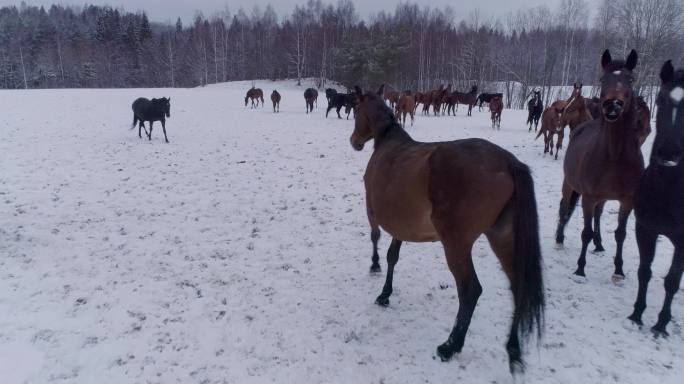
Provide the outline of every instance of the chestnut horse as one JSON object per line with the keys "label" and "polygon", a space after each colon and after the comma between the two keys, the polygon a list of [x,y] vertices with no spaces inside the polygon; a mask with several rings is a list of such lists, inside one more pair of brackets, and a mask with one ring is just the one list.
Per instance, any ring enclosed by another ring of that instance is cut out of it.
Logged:
{"label": "chestnut horse", "polygon": [[397,119],[402,125],[404,128],[406,125],[406,114],[410,115],[411,121],[411,126],[413,126],[414,121],[414,117],[415,101],[412,95],[410,90],[406,90],[400,97],[395,107],[395,114]]}
{"label": "chestnut horse", "polygon": [[492,124],[492,128],[496,128],[500,129],[501,116],[503,108],[503,103],[500,97],[496,96],[491,99],[489,107],[490,108]]}
{"label": "chestnut horse", "polygon": [[[632,89],[632,73],[637,64],[638,56],[636,51],[632,50],[626,61],[613,61],[607,49],[602,56],[601,100],[602,116],[601,120],[591,120],[579,126],[572,132],[564,163],[563,197],[559,209],[559,221],[556,236],[557,243],[562,244],[564,240],[564,229],[573,211],[578,198],[582,194],[582,206],[584,217],[584,228],[581,235],[582,247],[575,275],[585,276],[586,254],[589,242],[594,241],[598,252],[602,249],[600,235],[600,217],[606,200],[618,200],[620,204],[617,229],[615,235],[617,246],[613,279],[619,281],[624,279],[622,252],[628,218],[632,210],[634,193],[644,168],[644,163],[639,143],[637,121],[637,101]],[[592,221],[595,217],[596,228],[592,228]]]}
{"label": "chestnut horse", "polygon": [[[263,92],[260,88],[256,88],[252,87],[249,91],[248,89],[245,99],[245,108],[248,104],[248,101],[251,100],[251,108],[253,109],[259,106],[259,99],[261,102],[263,108],[264,104],[264,99]],[[255,102],[256,100],[256,104],[255,106]]]}
{"label": "chestnut horse", "polygon": [[279,105],[281,100],[281,96],[277,90],[273,90],[272,94],[271,95],[271,100],[273,104],[273,107],[274,113],[279,112]]}
{"label": "chestnut horse", "polygon": [[461,351],[470,322],[482,288],[474,268],[471,251],[474,243],[482,233],[486,235],[509,280],[513,295],[514,313],[507,348],[511,373],[524,370],[520,344],[535,328],[541,337],[544,302],[537,210],[532,177],[528,167],[506,150],[483,139],[470,139],[433,143],[416,142],[401,127],[382,99],[383,87],[376,94],[363,92],[356,86],[359,102],[359,108],[354,131],[350,139],[353,148],[359,152],[369,140],[374,139],[374,148],[364,176],[367,210],[373,246],[371,273],[380,271],[377,247],[381,227],[393,237],[387,254],[388,268],[385,284],[375,303],[387,307],[392,291],[393,274],[402,243],[441,241],[444,247],[447,263],[455,279],[458,292],[459,306],[456,322],[446,342],[437,348],[437,353],[444,362]]}
{"label": "chestnut horse", "polygon": [[535,140],[543,135],[544,137],[544,154],[548,153],[552,156],[554,155],[553,150],[554,143],[553,140],[553,135],[558,135],[556,146],[556,150],[555,159],[557,160],[560,149],[562,149],[562,144],[564,136],[564,128],[561,124],[561,118],[564,107],[564,104],[560,104],[554,103],[555,106],[551,106],[545,109],[542,115],[541,122],[542,120],[542,125],[535,139]]}
{"label": "chestnut horse", "polygon": [[639,287],[633,313],[628,318],[638,325],[643,326],[642,315],[646,307],[646,295],[649,281],[651,277],[651,265],[654,259],[658,237],[663,235],[669,238],[675,247],[670,269],[664,281],[665,293],[664,303],[656,324],[651,328],[655,335],[668,336],[666,328],[671,319],[671,306],[674,296],[679,289],[684,267],[684,68],[675,72],[671,62],[667,61],[663,66],[660,73],[661,85],[657,101],[656,134],[652,150],[650,163],[639,183],[635,196],[636,236],[640,255],[640,263],[638,273]]}
{"label": "chestnut horse", "polygon": [[565,107],[562,116],[562,127],[569,126],[571,132],[578,126],[583,123],[592,119],[591,114],[582,95],[582,84],[573,83],[573,91],[570,97],[566,100]]}

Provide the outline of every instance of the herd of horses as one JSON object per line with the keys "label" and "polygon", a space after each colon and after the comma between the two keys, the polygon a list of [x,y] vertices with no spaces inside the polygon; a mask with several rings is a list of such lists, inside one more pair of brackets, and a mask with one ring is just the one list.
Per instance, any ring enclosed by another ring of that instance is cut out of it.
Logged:
{"label": "herd of horses", "polygon": [[[371,273],[380,273],[378,246],[381,228],[393,237],[387,253],[388,268],[384,285],[375,303],[387,307],[392,291],[393,275],[402,242],[442,242],[447,263],[456,283],[459,305],[455,323],[446,341],[437,348],[437,353],[444,362],[462,350],[473,313],[482,290],[472,259],[473,244],[482,235],[486,236],[510,283],[514,307],[507,348],[511,373],[524,371],[522,345],[532,333],[542,336],[545,303],[538,215],[533,178],[528,167],[507,150],[483,139],[469,139],[432,143],[415,142],[405,129],[407,114],[412,122],[420,104],[423,114],[455,114],[459,104],[468,106],[468,116],[475,105],[489,102],[493,127],[501,127],[502,94],[478,94],[476,85],[467,92],[452,91],[450,85],[426,92],[395,92],[384,85],[376,92],[364,92],[358,87],[345,93],[326,89],[327,111],[354,113],[354,129],[350,139],[351,146],[359,152],[370,139],[375,143],[364,177],[367,212],[372,242]],[[566,226],[580,198],[584,225],[581,235],[581,249],[574,274],[584,278],[589,244],[593,242],[597,252],[603,251],[600,222],[605,203],[611,199],[619,202],[618,226],[615,232],[616,249],[612,279],[616,284],[624,279],[623,250],[628,219],[633,209],[636,217],[636,237],[640,256],[637,297],[630,320],[641,327],[657,240],[660,235],[670,238],[675,248],[670,269],[665,279],[665,300],[653,331],[656,336],[667,336],[667,326],[671,319],[671,305],[684,271],[684,69],[675,70],[670,60],[663,64],[660,74],[661,84],[657,99],[656,133],[649,166],[645,167],[641,147],[650,133],[651,113],[645,101],[635,93],[632,85],[639,57],[633,49],[625,60],[614,60],[607,49],[601,57],[600,97],[588,99],[582,96],[582,84],[574,84],[570,98],[555,101],[545,108],[539,91],[534,91],[527,105],[529,131],[539,131],[536,137],[544,136],[545,152],[553,155],[553,138],[557,135],[555,159],[562,148],[564,127],[570,127],[569,142],[563,165],[564,176],[555,238],[558,246],[564,244]],[[170,116],[170,99],[137,99],[133,105],[134,125],[139,122],[139,136],[144,121],[150,121],[149,140],[153,121],[161,121],[165,133],[165,118]],[[253,109],[264,104],[263,91],[253,87],[246,93],[245,107],[251,99]],[[317,106],[318,92],[311,87],[304,92],[307,114]],[[271,96],[274,112],[278,113],[281,96],[275,89]]]}

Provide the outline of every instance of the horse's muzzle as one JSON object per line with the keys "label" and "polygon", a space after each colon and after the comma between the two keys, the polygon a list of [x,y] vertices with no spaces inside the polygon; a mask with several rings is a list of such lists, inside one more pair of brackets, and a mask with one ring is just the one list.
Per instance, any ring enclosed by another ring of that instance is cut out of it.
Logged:
{"label": "horse's muzzle", "polygon": [[613,100],[608,100],[603,103],[602,107],[605,120],[609,122],[614,122],[618,120],[622,113],[624,108],[624,102],[620,100],[616,99],[611,99]]}
{"label": "horse's muzzle", "polygon": [[352,146],[354,150],[359,151],[363,150],[364,146],[364,143],[359,143],[355,141],[353,135],[350,139],[351,146]]}

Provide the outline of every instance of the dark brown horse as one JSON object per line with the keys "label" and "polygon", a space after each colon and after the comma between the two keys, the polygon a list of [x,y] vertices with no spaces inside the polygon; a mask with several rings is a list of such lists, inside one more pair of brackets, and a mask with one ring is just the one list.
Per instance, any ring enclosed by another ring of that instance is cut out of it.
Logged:
{"label": "dark brown horse", "polygon": [[[255,108],[259,106],[259,99],[261,102],[263,108],[264,104],[264,99],[263,92],[260,88],[256,88],[252,87],[249,91],[248,89],[245,99],[245,106],[249,105],[248,104],[248,101],[251,100],[251,109]],[[256,106],[255,104],[256,101]]]}
{"label": "dark brown horse", "polygon": [[[615,266],[614,281],[624,280],[622,253],[623,244],[626,236],[626,225],[633,206],[634,192],[644,169],[644,163],[639,143],[637,123],[637,101],[632,89],[632,76],[638,57],[636,51],[632,50],[626,61],[613,61],[607,49],[601,59],[603,74],[601,81],[601,98],[602,118],[598,120],[591,120],[579,126],[572,132],[564,163],[565,178],[563,185],[563,197],[560,204],[558,227],[556,237],[557,243],[562,244],[564,240],[564,229],[573,211],[578,198],[582,195],[582,206],[584,217],[584,228],[581,235],[582,247],[575,275],[585,276],[586,254],[589,242],[594,241],[598,252],[602,250],[600,234],[600,217],[606,200],[617,200],[621,203],[618,218],[618,227],[615,233],[617,249],[614,261]],[[592,228],[592,219],[595,219],[595,228]]]}
{"label": "dark brown horse", "polygon": [[[166,118],[170,118],[170,98],[154,98],[151,100],[144,98],[137,98],[132,105],[133,115],[134,113],[133,123],[131,129],[134,129],[136,124],[138,124],[139,132],[139,137],[142,138],[141,129],[144,129],[149,140],[151,140],[154,121],[160,121],[163,129],[166,143],[169,143],[166,132],[165,126]],[[144,125],[144,121],[148,121],[150,130],[148,132]]]}
{"label": "dark brown horse", "polygon": [[404,128],[406,125],[406,118],[407,114],[411,117],[411,126],[413,126],[414,120],[415,101],[412,95],[410,90],[406,90],[400,97],[395,107],[395,114],[397,119],[402,125]]}
{"label": "dark brown horse", "polygon": [[500,97],[496,96],[491,99],[489,107],[490,108],[492,124],[492,128],[496,128],[500,129],[501,117],[503,109],[503,103]]}
{"label": "dark brown horse", "polygon": [[[433,113],[437,116],[441,111],[444,116],[446,109],[446,103],[451,93],[452,84],[448,84],[447,88],[440,91],[433,100]],[[444,105],[444,110],[443,108]]]}
{"label": "dark brown horse", "polygon": [[469,139],[436,143],[415,142],[398,124],[393,113],[382,100],[382,86],[377,94],[364,93],[357,87],[359,110],[350,140],[353,148],[360,151],[369,140],[374,139],[374,150],[364,175],[367,209],[373,245],[371,273],[380,271],[377,247],[381,227],[393,237],[387,254],[388,268],[385,284],[376,302],[383,306],[389,306],[394,270],[402,243],[442,241],[448,266],[455,279],[458,292],[459,306],[456,322],[447,341],[437,348],[437,353],[444,362],[461,351],[474,309],[482,289],[474,268],[471,251],[474,243],[482,233],[486,235],[510,282],[515,309],[507,347],[511,372],[523,370],[520,342],[536,328],[541,335],[544,303],[537,211],[533,182],[529,169],[506,150],[482,139]]}
{"label": "dark brown horse", "polygon": [[281,99],[281,96],[277,90],[274,90],[271,95],[271,100],[273,104],[273,107],[274,113],[279,112],[279,107]]}
{"label": "dark brown horse", "polygon": [[551,106],[545,109],[542,115],[541,122],[542,120],[542,125],[535,139],[535,140],[543,135],[544,137],[544,154],[548,153],[552,156],[554,155],[553,150],[554,143],[553,138],[554,134],[558,136],[556,146],[556,151],[555,158],[557,161],[559,151],[561,150],[564,136],[564,128],[561,123],[561,118],[564,107],[564,104],[555,103],[555,106]]}
{"label": "dark brown horse", "polygon": [[[456,100],[456,104],[463,104],[468,106],[468,111],[467,115],[472,117],[472,109],[475,104],[477,100],[477,86],[473,85],[470,91],[467,93],[455,92]],[[455,107],[458,108],[458,106]]]}
{"label": "dark brown horse", "polygon": [[317,100],[318,94],[317,90],[316,90],[312,88],[307,88],[304,93],[304,97],[306,105],[306,113],[312,112],[314,108],[314,104]]}
{"label": "dark brown horse", "polygon": [[638,272],[639,286],[633,313],[628,318],[642,327],[642,315],[646,307],[646,295],[651,274],[651,265],[654,259],[658,237],[662,235],[670,239],[675,247],[670,269],[664,281],[665,300],[657,322],[652,329],[656,336],[668,336],[666,328],[671,319],[671,307],[674,296],[679,289],[684,267],[684,68],[675,72],[671,62],[667,61],[660,70],[661,85],[657,101],[656,135],[651,153],[650,163],[639,183],[635,196],[636,236],[640,255],[640,263]]}

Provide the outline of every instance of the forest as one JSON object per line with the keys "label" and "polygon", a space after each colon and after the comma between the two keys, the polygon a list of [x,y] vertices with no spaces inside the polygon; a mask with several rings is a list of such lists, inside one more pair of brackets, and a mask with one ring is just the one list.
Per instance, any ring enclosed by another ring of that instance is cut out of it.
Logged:
{"label": "forest", "polygon": [[231,10],[227,8],[208,17],[198,13],[188,26],[179,19],[164,23],[152,22],[145,12],[132,13],[120,8],[89,5],[78,7],[54,5],[48,8],[22,5],[0,8],[0,89],[158,87],[191,87],[236,80],[315,78],[320,88],[331,79],[345,85],[375,86],[385,82],[397,89],[431,89],[447,83],[464,90],[477,83],[482,91],[496,87],[521,94],[517,98],[509,97],[508,107],[521,108],[526,95],[534,88],[542,89],[547,96],[553,87],[580,82],[589,85],[597,85],[600,53],[608,47],[620,57],[634,47],[640,55],[635,89],[642,91],[657,83],[659,68],[666,59],[684,62],[684,0],[562,0],[555,10],[546,6],[523,8],[497,19],[477,11],[462,15],[458,8],[423,7],[411,2],[401,3],[394,10],[361,17],[350,0],[339,0],[333,5],[317,0],[310,0],[293,9],[290,15],[278,15],[272,7]]}

